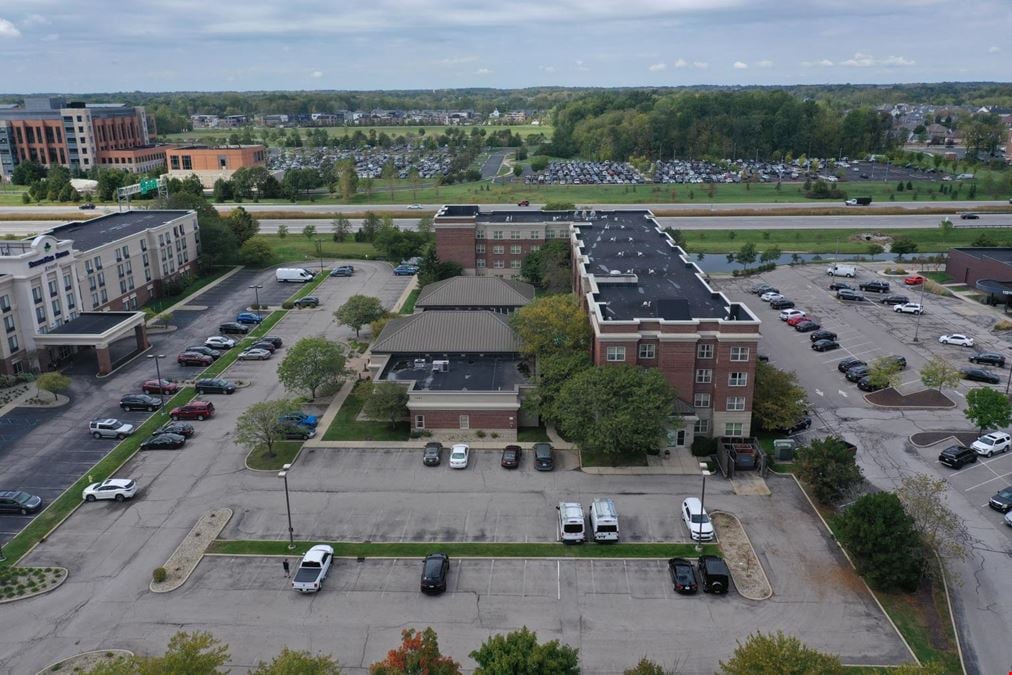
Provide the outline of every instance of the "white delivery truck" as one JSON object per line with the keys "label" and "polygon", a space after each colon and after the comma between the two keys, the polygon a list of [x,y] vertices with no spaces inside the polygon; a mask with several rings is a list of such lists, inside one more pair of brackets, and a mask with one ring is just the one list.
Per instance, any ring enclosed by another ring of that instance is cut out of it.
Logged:
{"label": "white delivery truck", "polygon": [[307,270],[298,268],[280,268],[276,270],[276,281],[284,283],[305,283],[311,281],[314,277]]}
{"label": "white delivery truck", "polygon": [[840,265],[834,264],[827,268],[827,275],[837,277],[843,277],[854,278],[856,275],[856,267],[851,265]]}
{"label": "white delivery truck", "polygon": [[586,540],[585,529],[585,519],[581,504],[577,502],[560,502],[557,508],[559,515],[559,534],[560,538],[563,543],[582,543]]}
{"label": "white delivery truck", "polygon": [[616,542],[619,538],[619,523],[617,510],[612,499],[608,498],[600,498],[593,501],[590,508],[590,524],[595,542]]}

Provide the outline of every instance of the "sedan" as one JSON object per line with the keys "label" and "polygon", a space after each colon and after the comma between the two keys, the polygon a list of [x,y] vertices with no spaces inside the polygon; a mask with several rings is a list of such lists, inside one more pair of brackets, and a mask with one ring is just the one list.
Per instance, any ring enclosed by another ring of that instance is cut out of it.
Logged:
{"label": "sedan", "polygon": [[260,324],[263,320],[263,316],[258,313],[252,312],[241,312],[236,317],[235,322],[242,324]]}
{"label": "sedan", "polygon": [[[1012,487],[1008,487],[996,493],[989,501],[989,507],[1003,513],[1009,513],[1012,509]],[[1009,519],[1005,518],[1007,524]]]}
{"label": "sedan", "polygon": [[206,339],[204,345],[207,347],[218,350],[227,350],[233,348],[236,340],[222,336],[213,336]]}
{"label": "sedan", "polygon": [[450,567],[450,561],[448,555],[441,553],[435,553],[429,555],[424,559],[420,587],[421,592],[429,594],[436,594],[444,592],[446,589],[448,572]]}
{"label": "sedan", "polygon": [[418,271],[416,267],[409,265],[400,265],[395,267],[393,271],[394,275],[399,276],[411,276],[415,275]]}
{"label": "sedan", "polygon": [[837,363],[839,372],[844,373],[854,367],[868,365],[857,357],[848,357]]}
{"label": "sedan", "polygon": [[211,357],[212,360],[216,360],[222,355],[222,351],[208,347],[204,345],[193,345],[185,347],[184,352],[189,353],[196,353],[205,355]]}
{"label": "sedan", "polygon": [[238,360],[267,360],[271,358],[271,353],[265,349],[256,348],[252,348],[242,352],[237,356]]}
{"label": "sedan", "polygon": [[93,502],[97,500],[114,500],[120,502],[134,497],[137,491],[137,486],[136,481],[129,479],[117,479],[113,478],[89,485],[83,491],[83,499],[89,502]]}
{"label": "sedan", "polygon": [[926,279],[920,275],[912,275],[904,278],[904,284],[909,286],[920,285],[924,283]]}
{"label": "sedan", "polygon": [[146,394],[154,394],[171,395],[177,393],[181,389],[179,385],[164,379],[159,380],[149,380],[144,382],[142,386],[142,391]]}
{"label": "sedan", "polygon": [[143,410],[152,412],[161,407],[162,403],[158,398],[143,394],[132,394],[121,397],[119,405],[125,411],[130,411]]}
{"label": "sedan", "polygon": [[992,384],[1000,384],[1001,378],[996,374],[986,369],[978,368],[962,368],[961,372],[964,379]]}
{"label": "sedan", "polygon": [[171,422],[164,425],[155,432],[155,434],[172,434],[182,436],[188,438],[194,434],[195,430],[194,426],[191,424],[183,422]]}
{"label": "sedan", "polygon": [[918,303],[906,303],[902,304],[898,304],[893,307],[893,310],[898,313],[908,313],[918,315],[923,313],[922,305]]}
{"label": "sedan", "polygon": [[959,346],[964,347],[974,347],[974,338],[961,334],[951,334],[949,335],[944,335],[939,337],[939,343]]}
{"label": "sedan", "polygon": [[186,437],[179,435],[168,433],[156,433],[140,444],[140,449],[145,450],[154,450],[177,449],[182,448],[186,441]]}
{"label": "sedan", "polygon": [[695,594],[698,589],[694,570],[692,565],[686,558],[673,558],[668,561],[669,572],[672,579],[674,590],[679,593],[684,594]]}
{"label": "sedan", "polygon": [[885,386],[873,382],[870,376],[866,376],[857,381],[857,385],[860,390],[868,392],[874,392],[885,388]]}
{"label": "sedan", "polygon": [[22,491],[0,491],[0,512],[17,513],[21,515],[27,515],[38,511],[42,503],[42,498]]}
{"label": "sedan", "polygon": [[857,291],[844,289],[837,292],[836,297],[841,300],[846,301],[864,301],[865,299],[863,294]]}
{"label": "sedan", "polygon": [[219,325],[219,331],[223,334],[245,334],[249,332],[249,327],[243,324],[235,322],[227,322]]}
{"label": "sedan", "polygon": [[213,363],[213,358],[207,355],[194,352],[185,352],[177,355],[177,363],[186,366],[197,366],[204,367],[209,366]]}
{"label": "sedan", "polygon": [[750,293],[756,295],[777,290],[769,284],[764,282],[755,285],[750,288]]}
{"label": "sedan", "polygon": [[318,297],[314,296],[305,296],[293,302],[293,306],[300,308],[313,307],[317,307],[320,305],[320,301]]}
{"label": "sedan", "polygon": [[281,337],[269,335],[261,338],[260,337],[260,341],[270,342],[276,348],[281,348],[283,345],[283,341]]}
{"label": "sedan", "polygon": [[455,469],[463,469],[467,468],[469,461],[469,446],[466,444],[456,444],[452,446],[449,461],[450,468]]}
{"label": "sedan", "polygon": [[776,289],[771,289],[771,290],[764,292],[760,295],[760,299],[765,302],[769,302],[773,300],[784,298]]}
{"label": "sedan", "polygon": [[501,458],[501,468],[514,469],[519,467],[522,451],[520,446],[516,445],[507,445],[504,449]]}
{"label": "sedan", "polygon": [[251,348],[260,349],[264,349],[268,351],[272,354],[274,354],[277,348],[273,342],[265,340],[260,340],[251,345]]}
{"label": "sedan", "polygon": [[197,394],[214,393],[231,395],[236,391],[236,385],[230,381],[220,378],[210,378],[208,379],[198,379],[195,383],[195,387]]}
{"label": "sedan", "polygon": [[81,204],[78,208],[81,210],[93,210],[96,208],[94,203],[88,202]]}
{"label": "sedan", "polygon": [[960,218],[965,220],[970,219],[979,219],[979,215],[976,213],[968,212],[960,214]]}
{"label": "sedan", "polygon": [[803,315],[801,316],[795,316],[791,318],[786,321],[787,325],[794,327],[803,321],[811,320],[808,316]]}
{"label": "sedan", "polygon": [[837,334],[831,331],[823,329],[819,329],[821,330],[817,330],[810,335],[810,339],[813,343],[819,340],[837,340]]}
{"label": "sedan", "polygon": [[428,466],[438,466],[441,462],[442,443],[437,442],[430,442],[425,445],[423,452],[423,465]]}
{"label": "sedan", "polygon": [[846,377],[848,381],[857,383],[862,378],[870,374],[870,368],[866,365],[861,365],[853,367],[846,371]]}
{"label": "sedan", "polygon": [[407,209],[412,210],[420,210],[424,207],[419,203],[414,203],[407,206]]}
{"label": "sedan", "polygon": [[818,340],[812,343],[811,347],[814,351],[821,352],[834,350],[840,348],[840,345],[837,341],[829,339],[821,339],[823,340]]}
{"label": "sedan", "polygon": [[978,352],[973,356],[969,357],[969,362],[979,364],[991,365],[1004,368],[1006,361],[1005,356],[994,352]]}
{"label": "sedan", "polygon": [[819,323],[813,320],[805,319],[794,325],[795,330],[799,332],[808,332],[817,331],[822,327]]}
{"label": "sedan", "polygon": [[829,285],[829,290],[833,291],[846,290],[854,290],[853,286],[841,281],[835,281]]}
{"label": "sedan", "polygon": [[909,302],[909,297],[905,295],[897,294],[894,294],[883,297],[879,302],[882,304],[894,305],[901,304],[905,304]]}

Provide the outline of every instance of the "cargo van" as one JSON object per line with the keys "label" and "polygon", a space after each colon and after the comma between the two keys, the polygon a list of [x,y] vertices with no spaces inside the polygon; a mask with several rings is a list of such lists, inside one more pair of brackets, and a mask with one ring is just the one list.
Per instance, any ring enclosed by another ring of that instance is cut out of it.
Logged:
{"label": "cargo van", "polygon": [[619,523],[617,510],[612,499],[608,498],[602,498],[593,500],[590,510],[590,523],[595,542],[614,542],[619,540]]}
{"label": "cargo van", "polygon": [[827,275],[837,277],[843,277],[854,278],[856,275],[856,269],[854,266],[846,265],[831,265],[827,270]]}
{"label": "cargo van", "polygon": [[559,532],[560,540],[564,543],[582,543],[586,540],[584,512],[580,503],[576,502],[560,502],[557,508],[559,515]]}
{"label": "cargo van", "polygon": [[288,282],[301,283],[305,283],[313,280],[313,275],[304,269],[282,268],[276,269],[276,281],[284,283]]}

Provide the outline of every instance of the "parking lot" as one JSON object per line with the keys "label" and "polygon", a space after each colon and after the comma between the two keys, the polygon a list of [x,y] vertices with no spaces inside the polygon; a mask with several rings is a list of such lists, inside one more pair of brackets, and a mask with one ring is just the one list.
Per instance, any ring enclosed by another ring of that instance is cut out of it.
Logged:
{"label": "parking lot", "polygon": [[988,500],[998,491],[1012,485],[1012,452],[996,455],[991,458],[979,457],[976,463],[967,464],[956,471],[937,462],[937,458],[940,451],[955,443],[951,439],[928,447],[918,449],[919,454],[928,462],[934,463],[938,475],[947,480],[953,489],[961,493],[979,510],[981,517],[1007,533],[1012,542],[1012,529],[1004,526],[1003,514],[988,507]]}

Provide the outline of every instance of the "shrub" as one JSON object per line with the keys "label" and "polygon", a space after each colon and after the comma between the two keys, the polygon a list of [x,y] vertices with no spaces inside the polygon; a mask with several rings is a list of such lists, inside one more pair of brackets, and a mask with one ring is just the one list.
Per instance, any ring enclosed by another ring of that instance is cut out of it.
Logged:
{"label": "shrub", "polygon": [[167,570],[163,567],[157,567],[153,572],[153,581],[156,583],[161,583],[165,581],[167,577]]}
{"label": "shrub", "polygon": [[715,454],[717,449],[717,441],[715,438],[697,437],[693,440],[692,449],[692,455],[698,457],[706,457]]}
{"label": "shrub", "polygon": [[15,376],[16,382],[20,383],[24,383],[33,382],[36,378],[35,374],[31,372],[26,372],[19,373]]}
{"label": "shrub", "polygon": [[479,438],[484,438],[486,437],[486,433],[482,430],[478,430],[475,435]]}
{"label": "shrub", "polygon": [[491,438],[495,439],[499,438],[499,434],[497,432],[493,432],[490,434]]}
{"label": "shrub", "polygon": [[294,306],[294,305],[293,301],[287,300],[282,303],[282,309],[287,310],[291,310]]}

